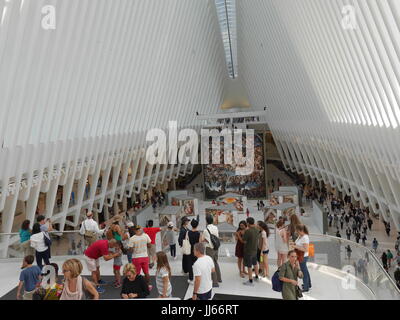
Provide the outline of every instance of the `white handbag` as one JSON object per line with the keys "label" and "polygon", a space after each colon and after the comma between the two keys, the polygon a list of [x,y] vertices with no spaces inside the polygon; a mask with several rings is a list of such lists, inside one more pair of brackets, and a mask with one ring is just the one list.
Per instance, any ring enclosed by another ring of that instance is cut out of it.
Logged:
{"label": "white handbag", "polygon": [[187,230],[185,237],[185,238],[182,243],[182,254],[185,255],[190,255],[191,253],[191,245],[189,241],[188,235],[188,231]]}

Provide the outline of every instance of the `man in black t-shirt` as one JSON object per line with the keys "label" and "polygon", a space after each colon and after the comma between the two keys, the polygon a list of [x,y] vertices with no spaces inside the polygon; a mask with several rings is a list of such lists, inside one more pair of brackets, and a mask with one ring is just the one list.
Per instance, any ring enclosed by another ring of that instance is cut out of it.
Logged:
{"label": "man in black t-shirt", "polygon": [[244,244],[244,266],[247,267],[248,271],[249,280],[242,284],[247,285],[254,286],[253,282],[252,271],[253,266],[255,270],[255,281],[259,281],[258,275],[259,267],[258,269],[257,253],[259,237],[260,233],[256,226],[255,227],[255,222],[254,218],[250,217],[246,219],[249,228],[245,232],[243,236]]}

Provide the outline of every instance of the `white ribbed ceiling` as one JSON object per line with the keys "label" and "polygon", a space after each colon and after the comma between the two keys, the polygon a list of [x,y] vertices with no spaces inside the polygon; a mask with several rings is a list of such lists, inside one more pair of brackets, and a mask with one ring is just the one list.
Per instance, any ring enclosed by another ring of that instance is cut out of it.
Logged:
{"label": "white ribbed ceiling", "polygon": [[[331,184],[369,205],[387,220],[392,216],[399,229],[400,223],[400,138],[399,134],[400,110],[400,0],[262,0],[237,0],[238,36],[238,54],[239,74],[247,90],[251,104],[256,107],[268,106],[269,124],[287,167]],[[351,18],[350,12],[354,12],[355,25]],[[354,25],[355,29],[347,28]]]}
{"label": "white ribbed ceiling", "polygon": [[[169,119],[179,121],[181,125],[193,125],[196,110],[202,113],[216,112],[223,99],[223,86],[226,75],[223,47],[213,1],[149,0],[0,0],[0,6],[3,10],[0,34],[0,136],[6,147],[85,137],[92,137],[144,130],[154,127],[165,127]],[[45,30],[41,27],[42,9],[46,5],[53,5],[56,10],[56,30]]]}

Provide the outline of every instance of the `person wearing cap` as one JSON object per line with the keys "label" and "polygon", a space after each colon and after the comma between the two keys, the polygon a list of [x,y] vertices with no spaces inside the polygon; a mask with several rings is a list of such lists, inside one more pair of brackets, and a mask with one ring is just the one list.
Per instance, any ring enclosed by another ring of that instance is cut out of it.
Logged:
{"label": "person wearing cap", "polygon": [[[189,218],[185,217],[183,217],[181,221],[181,227],[178,239],[178,243],[181,248],[182,248],[183,244],[183,240],[185,239],[186,235],[189,230],[188,228],[190,220]],[[190,255],[183,255],[182,262],[182,267],[183,273],[187,273],[190,271],[188,267],[189,265]]]}
{"label": "person wearing cap", "polygon": [[175,259],[176,259],[176,238],[174,228],[174,226],[172,222],[169,222],[167,225],[167,230],[164,235],[162,239],[162,243],[166,243],[169,245],[171,257]]}
{"label": "person wearing cap", "polygon": [[104,229],[100,229],[98,224],[93,218],[93,212],[89,211],[88,211],[86,215],[87,218],[82,222],[81,227],[79,233],[84,236],[85,244],[86,247],[88,247],[98,240],[98,236],[102,235],[104,231]]}
{"label": "person wearing cap", "polygon": [[135,267],[137,274],[140,274],[142,269],[144,273],[146,281],[149,287],[149,291],[151,291],[152,287],[150,284],[149,266],[149,262],[148,249],[151,245],[151,240],[149,236],[145,233],[140,225],[134,226],[135,235],[130,238],[128,244],[128,248],[132,248],[132,263]]}

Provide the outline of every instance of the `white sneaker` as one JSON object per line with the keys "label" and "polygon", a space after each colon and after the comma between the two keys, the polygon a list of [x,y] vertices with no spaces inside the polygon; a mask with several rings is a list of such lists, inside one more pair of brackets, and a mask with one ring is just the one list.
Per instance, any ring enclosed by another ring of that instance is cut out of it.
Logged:
{"label": "white sneaker", "polygon": [[188,284],[193,285],[194,283],[194,281],[188,280]]}

